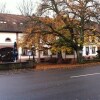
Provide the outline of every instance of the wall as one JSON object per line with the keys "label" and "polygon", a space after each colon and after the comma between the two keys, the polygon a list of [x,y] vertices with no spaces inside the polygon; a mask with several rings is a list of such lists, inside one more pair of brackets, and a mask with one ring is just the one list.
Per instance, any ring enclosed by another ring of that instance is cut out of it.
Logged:
{"label": "wall", "polygon": [[[0,35],[0,46],[13,46],[13,43],[16,42],[16,33],[10,33],[4,32],[6,33],[1,32]],[[10,38],[11,40],[11,42],[6,42],[5,40],[6,38]]]}
{"label": "wall", "polygon": [[[96,52],[98,49],[96,45],[87,45],[83,46],[83,56],[87,56],[88,57],[89,56],[96,56],[97,54],[97,52]],[[87,55],[86,54],[86,47],[89,47],[89,54]],[[93,55],[92,51],[92,47],[95,47],[95,53]]]}

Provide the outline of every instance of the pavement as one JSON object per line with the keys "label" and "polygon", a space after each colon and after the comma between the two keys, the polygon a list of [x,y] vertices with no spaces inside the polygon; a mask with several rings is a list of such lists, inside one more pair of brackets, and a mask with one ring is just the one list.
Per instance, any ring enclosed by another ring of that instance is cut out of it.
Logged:
{"label": "pavement", "polygon": [[95,63],[80,64],[51,64],[45,63],[37,64],[35,70],[34,68],[32,69],[33,68],[23,69],[19,69],[5,70],[6,71],[2,70],[0,71],[0,75],[5,75],[14,74],[25,73],[31,71],[37,71],[50,70],[62,69],[69,70],[78,69],[91,67],[95,67],[100,65],[100,62],[97,62]]}
{"label": "pavement", "polygon": [[71,70],[69,69],[79,68],[92,67],[93,66],[100,65],[100,62],[94,62],[96,63],[92,63],[80,64],[44,64],[46,63],[38,64],[36,65],[36,69],[34,70],[43,70],[56,69],[67,69]]}

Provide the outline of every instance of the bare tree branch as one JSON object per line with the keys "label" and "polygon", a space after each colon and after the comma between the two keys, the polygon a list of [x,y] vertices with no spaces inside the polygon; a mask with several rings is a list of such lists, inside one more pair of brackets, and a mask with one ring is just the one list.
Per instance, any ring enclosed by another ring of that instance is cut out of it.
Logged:
{"label": "bare tree branch", "polygon": [[23,0],[21,4],[17,6],[18,9],[22,15],[28,16],[33,14],[34,6],[32,0],[27,1]]}

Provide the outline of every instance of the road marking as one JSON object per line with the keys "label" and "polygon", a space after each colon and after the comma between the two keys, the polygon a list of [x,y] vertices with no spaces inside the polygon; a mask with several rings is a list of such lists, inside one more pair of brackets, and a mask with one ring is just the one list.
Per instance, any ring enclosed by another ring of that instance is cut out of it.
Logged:
{"label": "road marking", "polygon": [[74,76],[70,76],[70,78],[75,78],[84,77],[96,75],[100,75],[100,73],[94,73],[90,74],[87,74]]}

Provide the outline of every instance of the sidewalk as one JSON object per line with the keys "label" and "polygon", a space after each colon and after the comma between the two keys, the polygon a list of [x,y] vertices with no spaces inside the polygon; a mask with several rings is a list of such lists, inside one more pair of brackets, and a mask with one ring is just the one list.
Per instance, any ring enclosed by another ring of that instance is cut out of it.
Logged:
{"label": "sidewalk", "polygon": [[35,70],[34,68],[32,69],[28,68],[30,69],[17,69],[2,71],[1,69],[0,73],[0,77],[2,75],[12,75],[10,74],[14,75],[12,74],[18,74],[23,72],[24,73],[32,71],[46,70],[57,69],[65,69],[69,70],[77,68],[81,68],[92,67],[100,66],[100,62],[96,62],[98,63],[94,63],[80,64],[37,64]]}
{"label": "sidewalk", "polygon": [[100,62],[95,62],[97,63],[93,63],[81,64],[39,64],[36,66],[36,70],[42,70],[55,69],[63,69],[61,68],[66,69],[80,68],[87,67],[91,67],[95,66],[100,65]]}

